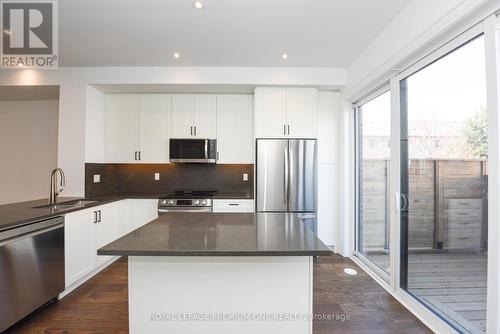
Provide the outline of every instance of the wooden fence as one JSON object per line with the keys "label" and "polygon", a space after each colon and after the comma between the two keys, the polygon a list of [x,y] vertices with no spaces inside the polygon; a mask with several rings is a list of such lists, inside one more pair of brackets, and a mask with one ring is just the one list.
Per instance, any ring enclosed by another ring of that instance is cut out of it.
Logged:
{"label": "wooden fence", "polygon": [[[410,161],[409,182],[409,247],[413,249],[444,249],[449,250],[468,249],[478,251],[486,249],[487,235],[487,161],[473,160],[435,160],[417,159]],[[384,250],[388,248],[389,230],[387,223],[389,219],[388,213],[389,201],[393,197],[389,195],[389,162],[385,160],[364,160],[362,166],[362,177],[360,181],[360,218],[362,222],[361,241],[363,248],[368,251]]]}

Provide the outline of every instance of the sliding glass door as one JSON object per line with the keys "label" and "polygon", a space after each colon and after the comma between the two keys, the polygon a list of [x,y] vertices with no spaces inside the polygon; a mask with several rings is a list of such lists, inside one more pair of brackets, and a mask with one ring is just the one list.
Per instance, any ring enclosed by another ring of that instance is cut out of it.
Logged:
{"label": "sliding glass door", "polygon": [[360,102],[356,108],[357,136],[357,212],[357,254],[368,260],[370,264],[375,264],[386,279],[390,273],[390,256],[389,197],[389,168],[391,147],[390,146],[391,124],[391,95],[388,88]]}
{"label": "sliding glass door", "polygon": [[485,331],[486,317],[488,190],[488,146],[484,38],[479,36],[400,81],[400,131],[401,241],[400,286],[436,314],[461,332],[480,333]]}

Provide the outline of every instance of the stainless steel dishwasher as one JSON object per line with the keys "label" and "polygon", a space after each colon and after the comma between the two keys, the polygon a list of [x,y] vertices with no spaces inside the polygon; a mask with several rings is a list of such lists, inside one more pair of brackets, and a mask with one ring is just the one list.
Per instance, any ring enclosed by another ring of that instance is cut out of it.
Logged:
{"label": "stainless steel dishwasher", "polygon": [[30,223],[10,229],[0,231],[0,332],[4,331],[55,297],[65,289],[64,258],[64,217],[56,217],[49,219]]}

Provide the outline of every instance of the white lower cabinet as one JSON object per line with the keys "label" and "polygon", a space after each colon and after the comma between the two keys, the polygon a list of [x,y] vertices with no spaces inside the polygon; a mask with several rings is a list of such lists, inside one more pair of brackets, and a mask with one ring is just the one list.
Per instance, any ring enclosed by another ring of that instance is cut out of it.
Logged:
{"label": "white lower cabinet", "polygon": [[120,218],[122,222],[121,228],[122,230],[122,235],[124,235],[134,230],[133,224],[132,221],[133,216],[132,211],[132,204],[133,200],[129,199],[127,199],[119,202],[120,206]]}
{"label": "white lower cabinet", "polygon": [[158,217],[158,199],[132,199],[132,231],[150,222]]}
{"label": "white lower cabinet", "polygon": [[71,213],[65,215],[65,277],[66,287],[68,287],[89,273],[94,269],[95,261],[95,252],[94,219],[94,209],[90,210],[84,210]]}
{"label": "white lower cabinet", "polygon": [[254,199],[215,199],[213,202],[213,212],[232,212],[236,213],[241,212],[255,212],[254,205]]}
{"label": "white lower cabinet", "polygon": [[[96,241],[96,250],[114,241],[123,235],[122,228],[122,223],[120,215],[120,207],[119,203],[112,203],[108,205],[98,207],[98,217],[97,222],[94,223],[94,229]],[[96,266],[100,266],[114,256],[108,256],[96,255]]]}
{"label": "white lower cabinet", "polygon": [[114,257],[97,255],[97,250],[141,226],[157,218],[157,199],[127,199],[79,211],[65,214],[65,285],[68,292],[95,273]]}

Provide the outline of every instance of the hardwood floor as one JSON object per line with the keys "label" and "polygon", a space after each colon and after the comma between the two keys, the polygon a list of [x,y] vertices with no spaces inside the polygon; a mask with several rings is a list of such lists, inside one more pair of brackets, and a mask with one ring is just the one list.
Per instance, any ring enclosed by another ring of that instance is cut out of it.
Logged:
{"label": "hardwood floor", "polygon": [[[350,315],[350,321],[315,321],[313,326],[315,334],[341,334],[368,333],[372,334],[391,333],[433,333],[410,312],[398,302],[367,274],[349,259],[337,255],[318,259],[314,266],[314,314],[329,313],[336,313]],[[359,274],[352,276],[344,273],[344,268],[354,268]]]}
{"label": "hardwood floor", "polygon": [[125,257],[119,260],[98,274],[74,291],[59,301],[48,306],[14,329],[12,333],[61,334],[94,334],[128,333],[128,292],[127,288],[128,272],[128,265]]}
{"label": "hardwood floor", "polygon": [[[349,316],[349,320],[316,320],[313,325],[315,334],[393,333],[430,333],[432,332],[350,260],[337,255],[319,258],[314,265],[314,314],[333,314],[344,317]],[[17,333],[56,333],[60,334],[87,333],[128,333],[127,276],[127,263],[125,258],[116,262],[61,300],[45,308],[16,327],[12,332]],[[345,274],[343,269],[349,267],[358,270],[358,275],[352,276]]]}

